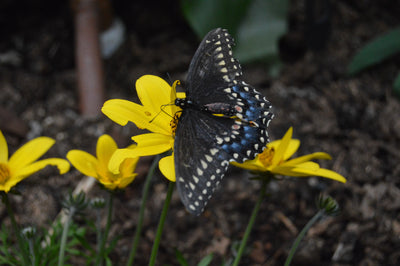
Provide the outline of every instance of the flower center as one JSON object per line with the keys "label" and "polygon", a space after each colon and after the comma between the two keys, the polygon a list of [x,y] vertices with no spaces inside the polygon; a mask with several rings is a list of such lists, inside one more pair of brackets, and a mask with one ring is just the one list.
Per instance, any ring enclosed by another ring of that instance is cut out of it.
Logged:
{"label": "flower center", "polygon": [[272,165],[272,160],[274,156],[275,151],[273,147],[268,147],[259,155],[259,159],[264,166],[267,167],[271,165]]}
{"label": "flower center", "polygon": [[118,174],[114,174],[111,172],[106,168],[99,166],[97,168],[98,177],[99,177],[98,179],[101,183],[106,182],[114,183],[118,178],[119,176]]}
{"label": "flower center", "polygon": [[2,163],[0,163],[0,184],[5,184],[8,180],[10,176],[10,172],[8,166],[6,164]]}

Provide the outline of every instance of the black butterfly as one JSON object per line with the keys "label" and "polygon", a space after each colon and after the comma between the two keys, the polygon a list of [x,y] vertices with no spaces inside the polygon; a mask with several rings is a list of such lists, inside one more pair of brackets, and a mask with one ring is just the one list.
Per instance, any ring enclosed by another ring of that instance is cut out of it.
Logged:
{"label": "black butterfly", "polygon": [[258,92],[250,85],[241,80],[242,74],[240,65],[236,59],[232,57],[232,51],[233,39],[225,29],[218,28],[209,32],[200,44],[190,64],[187,78],[186,99],[176,99],[175,104],[183,108],[176,130],[174,148],[174,158],[177,184],[180,197],[187,210],[193,214],[198,215],[202,213],[205,206],[222,179],[228,167],[230,161],[242,162],[248,159],[254,159],[257,153],[261,153],[269,140],[267,130],[268,125],[273,116],[270,110],[271,104]]}

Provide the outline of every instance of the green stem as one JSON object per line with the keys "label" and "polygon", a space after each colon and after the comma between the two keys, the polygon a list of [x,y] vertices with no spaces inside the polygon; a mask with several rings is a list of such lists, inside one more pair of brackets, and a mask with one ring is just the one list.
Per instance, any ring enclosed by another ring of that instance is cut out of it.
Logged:
{"label": "green stem", "polygon": [[155,239],[154,241],[150,259],[149,266],[154,266],[155,264],[159,246],[164,225],[164,224],[168,210],[171,200],[175,184],[175,182],[169,182],[169,184],[166,198],[164,204],[163,208],[159,222]]}
{"label": "green stem", "polygon": [[141,233],[143,224],[144,216],[145,209],[151,183],[151,181],[161,156],[159,155],[155,157],[147,175],[143,190],[142,200],[140,208],[138,220],[133,240],[133,242],[131,250],[128,261],[126,265],[129,266],[133,265],[134,260],[139,243]]}
{"label": "green stem", "polygon": [[239,265],[240,261],[245,249],[246,245],[248,239],[258,213],[262,202],[265,197],[267,184],[269,183],[269,179],[266,178],[262,180],[262,183],[261,188],[258,199],[255,206],[254,206],[251,217],[248,224],[242,240],[238,251],[235,259],[232,265],[235,266]]}
{"label": "green stem", "polygon": [[96,208],[96,223],[95,227],[97,232],[96,233],[96,240],[97,246],[96,248],[97,254],[101,254],[100,253],[102,238],[101,226],[102,210],[100,208]]}
{"label": "green stem", "polygon": [[64,265],[64,258],[66,245],[69,229],[72,219],[73,216],[75,212],[75,208],[71,208],[68,212],[67,220],[66,221],[64,225],[61,241],[60,246],[58,262],[58,266],[60,266]]}
{"label": "green stem", "polygon": [[29,239],[28,241],[30,253],[32,260],[32,266],[35,266],[36,264],[36,257],[34,248],[34,244],[32,239]]}
{"label": "green stem", "polygon": [[[107,207],[107,220],[105,229],[101,239],[99,250],[97,256],[96,265],[103,265],[104,254],[105,252],[105,248],[108,237],[109,232],[111,225],[112,216],[113,202],[114,195],[112,191],[109,191],[106,205]],[[100,230],[100,228],[97,229]]]}
{"label": "green stem", "polygon": [[306,225],[299,234],[296,239],[292,246],[289,254],[286,260],[284,265],[287,266],[289,266],[298,247],[301,241],[304,237],[307,232],[315,222],[317,222],[324,214],[324,212],[323,211],[319,211],[312,218]]}
{"label": "green stem", "polygon": [[17,242],[23,256],[23,260],[25,265],[29,265],[29,254],[28,254],[26,249],[25,248],[24,241],[21,235],[19,228],[15,219],[14,213],[11,206],[7,193],[2,193],[2,198],[7,210],[8,214],[10,218],[13,229],[17,237]]}

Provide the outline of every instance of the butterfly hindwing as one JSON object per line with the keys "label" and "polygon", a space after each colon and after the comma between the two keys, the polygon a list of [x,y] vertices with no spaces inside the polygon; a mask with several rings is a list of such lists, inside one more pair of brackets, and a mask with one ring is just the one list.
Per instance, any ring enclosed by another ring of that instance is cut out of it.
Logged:
{"label": "butterfly hindwing", "polygon": [[212,115],[195,110],[187,109],[181,116],[176,133],[179,137],[175,139],[174,150],[175,169],[178,191],[180,195],[181,199],[187,210],[196,215],[201,213],[213,193],[218,186],[228,168],[230,156],[228,152],[220,148],[216,141],[215,136],[226,135],[226,129],[234,120],[227,118],[218,118]]}

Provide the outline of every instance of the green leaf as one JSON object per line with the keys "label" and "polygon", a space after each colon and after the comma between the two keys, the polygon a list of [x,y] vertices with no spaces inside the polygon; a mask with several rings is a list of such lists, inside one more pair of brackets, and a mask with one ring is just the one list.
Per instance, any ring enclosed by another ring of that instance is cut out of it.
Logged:
{"label": "green leaf", "polygon": [[175,256],[181,266],[187,266],[189,265],[187,261],[184,257],[182,253],[178,250],[176,248],[175,252]]}
{"label": "green leaf", "polygon": [[366,68],[381,62],[391,56],[399,52],[400,52],[400,27],[392,30],[388,32],[383,35],[376,38],[368,43],[362,48],[358,52],[353,58],[348,68],[348,72],[351,76],[365,69]]}
{"label": "green leaf", "polygon": [[112,266],[112,262],[110,258],[106,257],[108,258],[105,258],[106,262],[106,266]]}
{"label": "green leaf", "polygon": [[271,0],[267,1],[261,0],[253,0],[246,15],[237,31],[236,39],[237,41],[237,46],[235,50],[235,56],[242,62],[252,61],[261,58],[266,58],[273,62],[278,62],[278,41],[281,36],[286,33],[287,29],[288,0]]}
{"label": "green leaf", "polygon": [[108,247],[106,248],[105,252],[107,255],[110,254],[112,250],[116,247],[117,243],[120,238],[121,237],[117,236],[113,238],[110,243]]}
{"label": "green leaf", "polygon": [[399,98],[400,98],[400,72],[399,72],[394,82],[393,87],[394,94]]}
{"label": "green leaf", "polygon": [[288,0],[237,0],[233,1],[229,0],[181,0],[181,5],[183,13],[190,25],[199,37],[201,38],[212,29],[220,27],[228,29],[228,30],[236,40],[236,48],[234,52],[235,56],[242,62],[254,61],[262,58],[267,59],[273,63],[278,62],[278,41],[281,36],[287,32],[287,25]]}
{"label": "green leaf", "polygon": [[181,5],[184,16],[197,35],[201,38],[212,29],[220,27],[226,28],[233,34],[236,30],[244,15],[248,7],[251,0],[237,0],[233,1],[229,0],[181,0]]}
{"label": "green leaf", "polygon": [[208,266],[211,262],[213,258],[213,254],[212,253],[208,255],[201,260],[198,264],[198,266]]}

